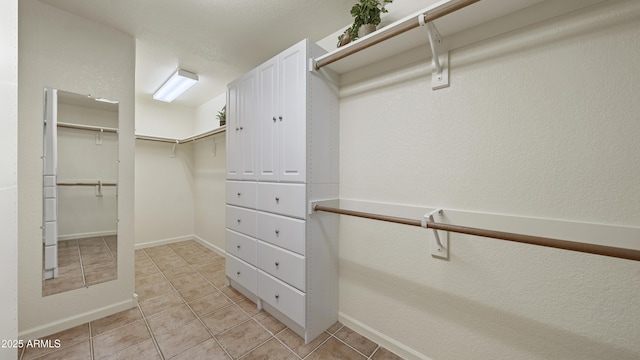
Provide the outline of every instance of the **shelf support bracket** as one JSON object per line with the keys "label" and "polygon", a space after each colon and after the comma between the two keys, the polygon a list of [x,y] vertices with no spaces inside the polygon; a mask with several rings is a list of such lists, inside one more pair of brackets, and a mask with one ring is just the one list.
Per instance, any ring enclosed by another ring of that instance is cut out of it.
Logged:
{"label": "shelf support bracket", "polygon": [[170,156],[171,158],[175,158],[176,156],[176,148],[179,143],[179,140],[175,140],[175,142],[172,147],[172,150]]}
{"label": "shelf support bracket", "polygon": [[[430,239],[430,249],[432,257],[435,257],[444,259],[448,259],[449,255],[448,236],[448,232],[439,230],[432,229],[433,233],[433,237]],[[424,228],[428,228],[427,223],[430,222],[435,222],[434,216],[443,217],[443,209],[437,209],[424,215],[421,225]]]}
{"label": "shelf support bracket", "polygon": [[449,52],[443,44],[443,40],[435,25],[431,22],[425,23],[425,15],[421,13],[418,17],[419,24],[426,27],[432,55],[432,61],[434,69],[432,72],[432,89],[435,90],[450,86],[449,85],[449,69],[448,65],[449,61]]}

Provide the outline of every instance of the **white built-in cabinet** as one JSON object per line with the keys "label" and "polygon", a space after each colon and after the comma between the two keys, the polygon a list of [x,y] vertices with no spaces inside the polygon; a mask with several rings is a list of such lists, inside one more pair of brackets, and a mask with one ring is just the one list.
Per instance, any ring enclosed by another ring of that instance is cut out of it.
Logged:
{"label": "white built-in cabinet", "polygon": [[309,60],[326,52],[308,40],[303,40],[228,85],[227,175],[226,192],[226,272],[230,285],[256,302],[258,307],[270,313],[309,342],[337,321],[338,297],[338,216],[326,213],[309,214],[309,201],[338,198],[338,95],[333,85],[336,81],[330,71],[309,71]]}
{"label": "white built-in cabinet", "polygon": [[227,98],[227,153],[233,154],[234,156],[227,157],[227,179],[248,180],[256,179],[256,142],[257,144],[256,132],[257,124],[255,120],[255,116],[257,109],[255,105],[256,101],[257,81],[255,70],[246,74],[228,85]]}
{"label": "white built-in cabinet", "polygon": [[306,123],[305,119],[307,114],[306,91],[306,68],[307,64],[306,51],[303,46],[294,46],[258,67],[258,83],[260,96],[257,103],[259,111],[256,118],[259,123],[260,149],[258,164],[258,179],[266,181],[282,181],[305,182],[306,152]]}

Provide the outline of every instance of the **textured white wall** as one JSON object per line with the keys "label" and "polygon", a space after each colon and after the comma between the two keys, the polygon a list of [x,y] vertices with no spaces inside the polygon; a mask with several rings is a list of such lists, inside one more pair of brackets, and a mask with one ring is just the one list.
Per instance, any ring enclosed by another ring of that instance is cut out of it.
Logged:
{"label": "textured white wall", "polygon": [[[392,59],[385,64],[407,64],[400,68],[376,64],[377,76],[369,69],[360,69],[357,76],[344,75],[341,104],[341,198],[433,206],[456,209],[639,227],[640,199],[640,101],[640,4],[635,1],[610,2],[451,51],[451,88],[431,91],[428,59],[412,64],[414,52]],[[451,234],[450,261],[431,259],[423,230],[342,216],[340,256],[340,311],[342,320],[378,336],[409,356],[437,359],[634,359],[640,358],[640,266],[635,262]],[[398,81],[408,71],[421,76]]]}
{"label": "textured white wall", "polygon": [[222,110],[226,103],[226,92],[213,98],[207,102],[196,108],[196,116],[194,130],[194,134],[206,132],[219,127],[219,121],[216,116],[217,116],[218,112]]}
{"label": "textured white wall", "polygon": [[[196,232],[197,213],[202,218],[195,209],[199,208],[207,213],[208,205],[198,200],[203,196],[200,192],[209,192],[208,187],[216,184],[204,185],[202,177],[198,177],[198,173],[206,173],[208,169],[199,169],[201,162],[195,159],[197,151],[192,143],[177,145],[176,157],[170,157],[172,150],[172,144],[136,140],[136,245],[147,246],[157,243],[187,239],[191,238]],[[151,95],[136,96],[136,134],[181,139],[217,128],[218,123],[214,116],[224,104],[224,97],[219,96],[196,108],[151,100]]]}
{"label": "textured white wall", "polygon": [[197,141],[194,145],[194,169],[195,235],[206,242],[220,249],[225,250],[225,207],[226,151],[225,133],[221,133],[208,138]]}
{"label": "textured white wall", "polygon": [[[0,226],[3,234],[0,240],[0,286],[3,290],[0,294],[0,339],[17,339],[18,328],[17,309],[17,271],[18,267],[17,248],[18,233],[17,202],[18,185],[17,180],[17,129],[18,61],[17,57],[18,43],[18,0],[0,1],[0,106],[3,115],[0,124],[0,176]],[[0,360],[14,360],[17,355],[16,349],[0,348]]]}
{"label": "textured white wall", "polygon": [[171,157],[173,144],[138,140],[136,144],[136,165],[135,172],[136,176],[135,197],[136,245],[148,244],[158,241],[183,240],[190,237],[193,233],[194,216],[193,161],[193,144],[184,144],[176,146],[175,157]]}
{"label": "textured white wall", "polygon": [[[137,246],[147,246],[158,242],[188,239],[193,233],[193,207],[193,154],[192,145],[176,145],[176,156],[171,158],[173,144],[136,140],[135,197],[135,242]],[[135,124],[136,134],[179,139],[194,135],[195,108],[152,100],[151,94],[136,96],[136,111]]]}
{"label": "textured white wall", "polygon": [[[135,41],[130,36],[59,10],[35,0],[19,1],[19,66],[18,183],[21,190],[18,197],[19,209],[18,225],[19,245],[19,329],[21,336],[30,338],[53,332],[122,310],[133,305],[134,283],[134,102]],[[40,228],[42,221],[42,104],[44,85],[81,94],[90,94],[120,101],[119,110],[119,212],[118,280],[42,298],[42,236]]]}
{"label": "textured white wall", "polygon": [[194,134],[195,114],[195,109],[187,106],[180,105],[152,100],[150,97],[136,96],[135,125],[136,134],[182,139]]}

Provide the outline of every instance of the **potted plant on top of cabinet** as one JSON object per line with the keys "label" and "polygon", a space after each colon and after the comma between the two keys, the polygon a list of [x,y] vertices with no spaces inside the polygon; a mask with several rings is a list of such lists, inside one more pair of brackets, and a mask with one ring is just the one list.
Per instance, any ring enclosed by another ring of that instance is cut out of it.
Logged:
{"label": "potted plant on top of cabinet", "polygon": [[362,37],[376,30],[376,26],[380,24],[381,20],[381,13],[387,13],[388,11],[385,6],[394,0],[359,0],[359,3],[354,4],[350,12],[355,19],[350,31],[350,40],[353,41],[360,37]]}
{"label": "potted plant on top of cabinet", "polygon": [[219,121],[219,125],[222,126],[226,125],[226,105],[222,108],[221,112],[220,110],[216,116],[216,117]]}

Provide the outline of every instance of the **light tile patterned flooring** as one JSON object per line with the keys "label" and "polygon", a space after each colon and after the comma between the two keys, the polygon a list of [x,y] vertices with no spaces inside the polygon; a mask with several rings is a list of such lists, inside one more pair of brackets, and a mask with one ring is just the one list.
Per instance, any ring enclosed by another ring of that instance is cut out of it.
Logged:
{"label": "light tile patterned flooring", "polygon": [[194,360],[199,359],[293,359],[325,360],[336,359],[360,359],[393,360],[401,358],[338,322],[308,345],[283,324],[265,312],[257,309],[255,304],[233,289],[225,285],[225,258],[195,241],[191,240],[171,244],[136,250],[136,291],[139,297],[139,306],[44,338],[61,341],[61,348],[51,350],[29,348],[18,354],[18,360],[82,359],[97,360],[134,359],[138,360],[157,359]]}
{"label": "light tile patterned flooring", "polygon": [[80,239],[58,241],[58,276],[54,279],[45,280],[43,275],[43,296],[45,296],[93,285],[112,280],[117,279],[117,236],[114,235],[110,236],[102,236]]}

